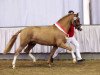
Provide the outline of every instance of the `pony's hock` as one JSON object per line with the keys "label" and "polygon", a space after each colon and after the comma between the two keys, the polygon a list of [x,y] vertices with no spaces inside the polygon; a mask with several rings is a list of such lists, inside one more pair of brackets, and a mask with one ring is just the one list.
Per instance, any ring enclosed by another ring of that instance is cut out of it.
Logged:
{"label": "pony's hock", "polygon": [[[19,47],[15,50],[15,54],[12,64],[14,69],[15,67],[16,60],[21,51],[25,48],[24,52],[29,53],[32,48],[37,44],[45,45],[49,46],[53,46],[52,51],[51,49],[50,55],[48,59],[49,62],[48,62],[51,66],[51,62],[53,61],[50,60],[56,50],[59,47],[63,48],[67,50],[72,51],[72,49],[69,45],[66,45],[66,37],[67,37],[66,35],[70,27],[70,25],[74,23],[76,28],[78,28],[79,30],[80,23],[79,19],[78,14],[71,14],[64,16],[64,17],[59,20],[58,20],[57,24],[55,24],[51,26],[36,26],[28,27],[18,31],[18,32],[13,35],[6,47],[4,51],[4,55],[5,54],[10,51],[17,38],[19,33],[20,33],[20,43]],[[29,54],[29,56],[33,59],[31,60],[35,61],[35,57],[33,55]],[[74,52],[70,52],[72,53]],[[75,18],[77,19],[74,19]],[[58,24],[60,25],[57,25]]]}

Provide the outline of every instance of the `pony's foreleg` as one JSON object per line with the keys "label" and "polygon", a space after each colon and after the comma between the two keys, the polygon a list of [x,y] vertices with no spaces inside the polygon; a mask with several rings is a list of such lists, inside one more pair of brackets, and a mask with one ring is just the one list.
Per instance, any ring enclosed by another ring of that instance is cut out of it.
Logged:
{"label": "pony's foreleg", "polygon": [[47,62],[49,65],[50,67],[51,65],[51,59],[55,52],[58,47],[57,46],[53,46],[53,48],[50,53],[50,55]]}
{"label": "pony's foreleg", "polygon": [[67,53],[69,51],[71,54],[72,48],[70,46],[65,44],[66,43],[62,43],[59,45],[57,46],[65,49],[66,49]]}
{"label": "pony's foreleg", "polygon": [[[76,57],[71,47],[63,43],[59,46],[61,47],[65,49],[67,49],[65,50],[69,53],[71,53],[73,59],[73,63],[76,63]],[[70,49],[70,51],[67,50]]]}
{"label": "pony's foreleg", "polygon": [[71,54],[73,59],[73,63],[76,63],[77,62],[76,57],[73,50],[72,52],[71,50]]}
{"label": "pony's foreleg", "polygon": [[76,57],[73,50],[72,52],[71,50],[71,52],[67,50],[67,53],[71,53],[73,59],[73,63],[76,63],[77,62]]}

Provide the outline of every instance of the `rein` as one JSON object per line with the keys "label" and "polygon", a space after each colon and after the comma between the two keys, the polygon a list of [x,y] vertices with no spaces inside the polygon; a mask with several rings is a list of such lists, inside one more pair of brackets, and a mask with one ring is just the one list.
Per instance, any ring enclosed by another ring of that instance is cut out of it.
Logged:
{"label": "rein", "polygon": [[66,31],[66,30],[62,25],[61,27],[61,23],[60,25],[57,21],[55,24],[55,25],[58,29],[64,33],[68,38],[69,36]]}

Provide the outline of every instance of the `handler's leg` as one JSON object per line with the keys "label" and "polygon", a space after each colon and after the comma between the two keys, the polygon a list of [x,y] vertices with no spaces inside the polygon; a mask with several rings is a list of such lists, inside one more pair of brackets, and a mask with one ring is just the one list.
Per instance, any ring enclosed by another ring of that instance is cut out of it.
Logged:
{"label": "handler's leg", "polygon": [[79,48],[80,48],[79,45],[78,41],[74,38],[76,37],[73,37],[72,40],[72,42],[71,42],[75,47],[76,52],[77,60],[81,60],[82,59]]}

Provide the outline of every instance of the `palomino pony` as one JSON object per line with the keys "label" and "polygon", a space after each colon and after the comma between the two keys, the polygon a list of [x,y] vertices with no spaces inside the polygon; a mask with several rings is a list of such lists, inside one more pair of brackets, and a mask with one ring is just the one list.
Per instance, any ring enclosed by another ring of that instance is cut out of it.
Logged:
{"label": "palomino pony", "polygon": [[16,40],[19,33],[20,33],[20,44],[18,48],[19,49],[16,49],[14,57],[12,64],[14,70],[15,66],[16,60],[21,51],[26,47],[27,48],[23,51],[30,54],[29,55],[33,60],[34,58],[34,56],[28,52],[37,44],[45,45],[49,46],[53,46],[53,48],[50,53],[48,60],[48,63],[51,64],[51,60],[50,60],[52,57],[57,48],[60,47],[70,51],[72,51],[72,48],[70,46],[66,45],[66,43],[67,33],[70,27],[70,24],[75,23],[76,28],[78,26],[80,26],[80,22],[76,20],[80,20],[78,18],[78,14],[69,14],[71,15],[67,15],[60,19],[56,24],[49,26],[34,26],[25,28],[20,30],[12,36],[12,37],[8,43],[4,51],[4,54],[8,53],[11,49],[13,45]]}

